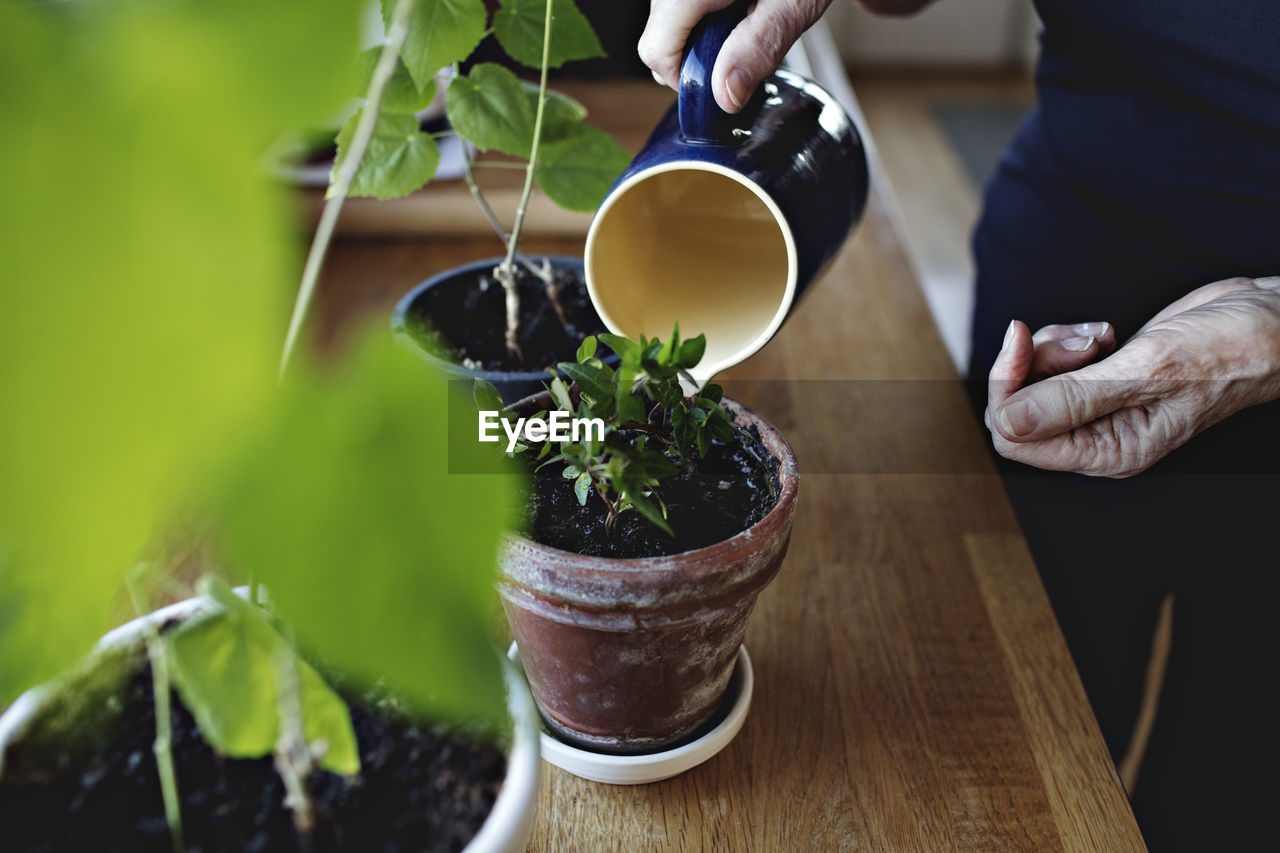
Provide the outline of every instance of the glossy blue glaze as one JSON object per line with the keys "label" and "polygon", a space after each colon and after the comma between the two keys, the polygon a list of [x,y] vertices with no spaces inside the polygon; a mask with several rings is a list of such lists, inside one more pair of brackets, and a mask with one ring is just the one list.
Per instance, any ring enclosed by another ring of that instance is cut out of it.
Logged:
{"label": "glossy blue glaze", "polygon": [[761,106],[744,138],[725,146],[685,140],[679,131],[678,104],[667,113],[635,160],[620,177],[619,184],[642,170],[682,161],[707,162],[731,169],[762,189],[777,204],[793,234],[797,251],[796,298],[833,258],[865,210],[869,181],[864,145],[852,121],[834,98],[811,81],[781,70],[761,84]]}
{"label": "glossy blue glaze", "polygon": [[759,88],[742,111],[731,115],[722,110],[715,101],[711,85],[712,71],[719,52],[728,36],[746,14],[747,0],[739,0],[727,8],[704,17],[691,33],[682,64],[679,82],[677,110],[682,138],[687,142],[704,144],[735,145],[742,141],[760,107],[762,92]]}

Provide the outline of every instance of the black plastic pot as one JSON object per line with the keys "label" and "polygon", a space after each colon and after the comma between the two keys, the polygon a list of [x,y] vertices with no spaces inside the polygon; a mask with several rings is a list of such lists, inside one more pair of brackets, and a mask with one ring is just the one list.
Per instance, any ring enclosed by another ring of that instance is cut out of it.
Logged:
{"label": "black plastic pot", "polygon": [[[464,380],[485,379],[495,386],[505,402],[510,403],[544,390],[544,383],[550,379],[545,366],[536,370],[518,371],[483,370],[470,368],[439,356],[427,349],[414,331],[415,317],[423,312],[417,306],[427,292],[443,284],[462,278],[478,279],[480,275],[494,268],[501,262],[502,258],[490,258],[446,270],[418,284],[399,301],[393,312],[391,321],[393,332],[402,340],[413,347],[428,363],[452,378]],[[573,271],[582,280],[586,280],[582,258],[566,256],[548,256],[553,268]],[[618,356],[610,354],[604,361],[616,366]],[[596,329],[604,329],[603,323],[599,322]]]}

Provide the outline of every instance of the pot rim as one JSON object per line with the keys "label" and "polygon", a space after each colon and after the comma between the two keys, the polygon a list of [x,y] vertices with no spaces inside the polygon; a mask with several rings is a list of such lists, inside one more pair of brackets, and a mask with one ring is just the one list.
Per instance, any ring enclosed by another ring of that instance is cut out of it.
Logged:
{"label": "pot rim", "polygon": [[[560,560],[571,560],[576,572],[587,573],[629,575],[638,573],[679,569],[687,571],[705,565],[716,566],[723,564],[728,556],[747,547],[752,540],[764,540],[767,529],[780,524],[783,517],[790,513],[798,495],[800,475],[794,451],[779,430],[763,416],[742,404],[726,398],[722,401],[735,416],[745,416],[759,431],[762,443],[779,464],[778,474],[779,490],[775,504],[764,517],[751,526],[726,539],[698,548],[673,554],[636,557],[610,557],[581,554],[545,545],[520,534],[504,532],[504,543],[511,548]],[[546,391],[514,402],[509,408],[517,409],[523,405],[537,405],[536,401],[550,396]]]}
{"label": "pot rim", "polygon": [[[464,849],[462,853],[505,853],[523,850],[531,833],[539,785],[541,720],[524,677],[505,656],[501,656],[513,737],[507,756],[507,771],[493,806],[479,829]],[[209,599],[197,596],[158,609],[108,631],[95,645],[92,653],[126,647],[142,641],[149,624],[159,628],[176,619],[186,619],[202,613],[216,611],[221,606]],[[24,737],[29,724],[55,693],[55,682],[49,681],[25,691],[0,716],[0,778],[3,774],[5,756],[8,746]],[[235,593],[247,598],[248,587],[235,588]]]}
{"label": "pot rim", "polygon": [[[400,298],[392,311],[391,326],[393,334],[413,347],[428,363],[456,376],[491,378],[501,377],[507,380],[541,382],[548,379],[547,369],[514,371],[475,369],[440,357],[419,344],[409,329],[409,315],[412,304],[424,293],[448,280],[488,268],[492,269],[504,260],[500,255],[470,262],[441,271],[418,283]],[[585,284],[585,269],[583,259],[575,256],[549,254],[533,256],[548,258],[554,267],[567,267],[575,269],[582,275]]]}

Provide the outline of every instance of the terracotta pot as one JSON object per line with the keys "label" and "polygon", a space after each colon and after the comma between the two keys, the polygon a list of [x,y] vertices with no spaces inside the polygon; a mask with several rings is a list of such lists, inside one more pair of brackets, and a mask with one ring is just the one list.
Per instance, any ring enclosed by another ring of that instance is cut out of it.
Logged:
{"label": "terracotta pot", "polygon": [[[500,555],[499,592],[535,698],[548,725],[566,741],[603,752],[634,753],[663,749],[693,734],[712,717],[726,688],[758,594],[777,574],[789,543],[799,479],[794,453],[780,434],[764,419],[735,403],[725,402],[739,424],[756,426],[767,450],[778,460],[779,495],[775,507],[755,525],[729,539],[702,548],[673,555],[624,559],[589,556],[558,550],[515,535],[507,538]],[[540,394],[516,405],[546,408],[550,402]]]}

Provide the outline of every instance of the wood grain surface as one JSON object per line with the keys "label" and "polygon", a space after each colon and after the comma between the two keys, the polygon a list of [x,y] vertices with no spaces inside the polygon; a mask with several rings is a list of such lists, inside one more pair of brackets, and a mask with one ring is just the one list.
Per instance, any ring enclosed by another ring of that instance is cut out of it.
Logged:
{"label": "wood grain surface", "polygon": [[[804,477],[790,553],[776,581],[762,594],[745,640],[755,666],[756,691],[745,727],[723,753],[671,781],[628,787],[588,783],[547,764],[531,851],[827,851],[1120,851],[1145,849],[1002,488],[986,456],[985,440],[936,331],[881,198],[874,194],[866,219],[822,281],[816,283],[772,344],[722,378],[727,391],[773,421],[795,445]],[[413,284],[440,268],[498,253],[498,241],[467,226],[437,230],[438,222],[463,223],[451,206],[472,203],[453,188],[429,188],[401,211],[436,208],[428,228],[395,227],[396,239],[375,238],[356,224],[335,247],[321,287],[320,343],[330,343],[358,317],[386,323],[388,306]],[[602,125],[614,122],[634,150],[669,99],[649,84],[597,84],[574,89]],[[583,234],[551,230],[528,240],[527,252],[581,253]]]}

